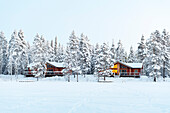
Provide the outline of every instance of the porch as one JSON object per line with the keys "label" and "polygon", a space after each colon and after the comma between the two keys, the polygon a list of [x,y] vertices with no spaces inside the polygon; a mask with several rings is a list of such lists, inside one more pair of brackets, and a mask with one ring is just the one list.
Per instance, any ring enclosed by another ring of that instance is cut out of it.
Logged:
{"label": "porch", "polygon": [[113,73],[113,76],[116,77],[116,76],[119,77],[129,77],[140,78],[141,74],[142,75],[144,74],[141,72],[121,72],[118,74]]}
{"label": "porch", "polygon": [[[44,71],[45,75],[45,77],[59,76],[63,76],[63,75],[62,71]],[[25,71],[24,74],[26,77],[35,77],[33,76],[37,74],[37,71]]]}

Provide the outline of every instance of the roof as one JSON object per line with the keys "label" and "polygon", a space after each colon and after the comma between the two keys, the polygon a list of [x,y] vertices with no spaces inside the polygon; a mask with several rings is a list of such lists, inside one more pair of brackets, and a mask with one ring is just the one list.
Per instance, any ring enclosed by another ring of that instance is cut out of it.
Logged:
{"label": "roof", "polygon": [[118,62],[126,66],[133,68],[142,68],[142,63],[125,63],[120,61],[118,61],[114,63],[117,63]]}
{"label": "roof", "polygon": [[[64,64],[64,63],[51,62],[46,62],[56,67],[65,67]],[[29,68],[36,65],[38,63],[32,63],[30,64],[26,67],[30,67]]]}
{"label": "roof", "polygon": [[64,63],[51,62],[46,62],[56,67],[65,67],[64,64]]}
{"label": "roof", "polygon": [[132,68],[142,68],[142,63],[124,63],[127,65]]}

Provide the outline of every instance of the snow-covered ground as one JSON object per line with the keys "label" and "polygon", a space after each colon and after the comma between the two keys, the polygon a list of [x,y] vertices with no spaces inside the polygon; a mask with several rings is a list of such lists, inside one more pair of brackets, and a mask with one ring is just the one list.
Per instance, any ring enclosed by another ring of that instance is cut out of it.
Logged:
{"label": "snow-covered ground", "polygon": [[[78,83],[72,79],[72,82],[69,83],[65,81],[65,79],[61,77],[59,78],[49,78],[42,80],[38,82],[34,81],[35,82],[16,82],[14,78],[12,82],[10,81],[4,81],[4,76],[0,76],[1,81],[0,90],[1,91],[0,96],[0,113],[170,113],[170,82],[159,82],[155,83],[150,81],[143,78],[139,79],[127,78],[107,78],[108,82],[105,83],[101,82],[96,82],[95,79],[89,82],[85,82],[86,80],[82,78]],[[20,80],[28,80],[28,78],[19,77]],[[30,80],[34,80],[33,78],[29,78]]]}

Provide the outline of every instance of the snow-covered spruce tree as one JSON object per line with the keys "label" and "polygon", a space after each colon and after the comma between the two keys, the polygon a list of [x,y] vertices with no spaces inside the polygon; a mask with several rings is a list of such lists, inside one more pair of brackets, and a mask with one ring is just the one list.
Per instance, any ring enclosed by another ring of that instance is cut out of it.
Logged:
{"label": "snow-covered spruce tree", "polygon": [[47,41],[45,41],[44,48],[43,46],[45,53],[44,53],[46,58],[46,62],[47,61],[53,62],[55,59],[54,48],[52,47],[51,46],[49,42]]}
{"label": "snow-covered spruce tree", "polygon": [[14,66],[13,53],[14,50],[13,49],[15,45],[15,38],[17,37],[17,33],[18,32],[14,31],[11,37],[11,40],[9,42],[8,52],[7,59],[7,64],[6,68],[5,73],[8,74],[12,75],[14,73],[13,68]]}
{"label": "snow-covered spruce tree", "polygon": [[24,74],[24,70],[25,70],[27,66],[29,61],[28,56],[28,52],[27,54],[28,49],[27,44],[24,39],[24,35],[22,30],[21,29],[18,33],[18,36],[21,42],[20,49],[21,49],[20,52],[19,67],[18,71],[19,69],[19,74]]}
{"label": "snow-covered spruce tree", "polygon": [[95,67],[94,66],[94,71],[95,75],[97,75],[99,70],[100,70],[99,63],[100,63],[99,59],[100,61],[99,56],[101,49],[99,44],[97,43],[95,47],[94,52],[93,62]]}
{"label": "snow-covered spruce tree", "polygon": [[3,32],[1,32],[0,35],[0,74],[4,74],[6,66],[7,58],[7,41],[5,37]]}
{"label": "snow-covered spruce tree", "polygon": [[120,40],[119,40],[117,49],[116,50],[116,60],[125,62],[126,60],[126,55],[124,49]]}
{"label": "snow-covered spruce tree", "polygon": [[65,68],[63,72],[65,76],[66,75],[67,78],[65,78],[69,81],[67,82],[70,82],[71,68],[72,64],[72,60],[71,57],[72,59],[70,52],[71,54],[70,49],[67,45],[65,56],[64,58],[64,62]]}
{"label": "snow-covered spruce tree", "polygon": [[110,50],[111,60],[111,64],[113,67],[115,60],[115,51],[114,42],[113,40],[112,45]]}
{"label": "snow-covered spruce tree", "polygon": [[27,44],[27,48],[28,60],[28,64],[32,63],[33,61],[32,60],[32,56],[31,47],[28,41]]}
{"label": "snow-covered spruce tree", "polygon": [[154,77],[154,81],[156,82],[156,78],[160,76],[161,76],[161,70],[162,66],[163,62],[162,64],[161,52],[163,48],[162,43],[161,45],[162,40],[160,32],[157,29],[155,32],[151,34],[150,38],[147,40],[146,45],[147,50],[146,52],[146,56],[143,64],[144,68],[144,70],[147,76]]}
{"label": "snow-covered spruce tree", "polygon": [[53,40],[51,40],[51,46],[54,50],[53,41]]}
{"label": "snow-covered spruce tree", "polygon": [[97,64],[98,76],[103,76],[104,77],[104,81],[106,76],[110,76],[111,74],[110,68],[111,66],[111,59],[110,50],[108,44],[104,43],[103,44],[101,48],[100,53],[98,56],[97,60]]}
{"label": "snow-covered spruce tree", "polygon": [[74,30],[69,38],[69,43],[68,44],[70,55],[72,60],[71,61],[71,68],[69,69],[71,69],[73,74],[75,75],[75,74],[79,75],[77,74],[80,73],[80,62],[79,57],[80,59],[79,55],[80,57],[79,53],[80,55],[79,48],[79,42],[78,37],[75,36],[75,33]]}
{"label": "snow-covered spruce tree", "polygon": [[133,47],[131,45],[130,52],[128,58],[128,63],[135,63],[136,62],[135,59],[136,61],[133,49]]}
{"label": "snow-covered spruce tree", "polygon": [[[14,31],[11,37],[11,40],[9,42],[8,54],[7,61],[8,59],[7,64],[6,72],[9,74],[13,74],[17,75],[19,74],[23,74],[24,68],[26,67],[28,58],[27,56],[26,49],[26,44],[24,40],[23,32],[21,30],[18,35],[17,32],[17,31]],[[25,62],[22,62],[23,61]]]}
{"label": "snow-covered spruce tree", "polygon": [[60,63],[64,62],[65,54],[65,50],[63,45],[62,45],[60,50],[60,54],[59,61]]}
{"label": "snow-covered spruce tree", "polygon": [[57,49],[57,53],[56,58],[57,62],[61,63],[65,61],[64,60],[65,55],[63,54],[65,54],[64,49],[64,47],[60,45],[60,42],[59,45]]}
{"label": "snow-covered spruce tree", "polygon": [[95,49],[93,45],[91,48],[91,62],[90,60],[91,64],[91,69],[90,74],[94,74],[95,70],[95,64],[96,60]]}
{"label": "snow-covered spruce tree", "polygon": [[127,63],[128,62],[128,58],[127,53],[124,48],[122,49],[121,58],[123,60],[120,60]]}
{"label": "snow-covered spruce tree", "polygon": [[162,33],[162,42],[163,48],[161,52],[162,61],[163,63],[163,68],[162,66],[163,74],[162,72],[163,76],[163,77],[168,76],[170,76],[170,36],[168,32],[166,32],[165,28]]}
{"label": "snow-covered spruce tree", "polygon": [[45,43],[45,39],[42,37],[41,37],[37,34],[34,39],[33,44],[33,46],[31,48],[32,56],[32,60],[34,64],[31,68],[34,70],[37,70],[37,73],[34,74],[38,81],[39,76],[40,77],[44,77],[45,75],[44,71],[46,70],[46,66],[45,64],[47,59],[46,58],[46,52],[44,47]]}
{"label": "snow-covered spruce tree", "polygon": [[79,51],[80,55],[79,53],[80,57],[79,55],[80,63],[80,69],[82,74],[84,75],[90,72],[91,64],[90,60],[91,60],[90,44],[89,43],[88,37],[85,37],[82,33],[81,36],[79,44]]}
{"label": "snow-covered spruce tree", "polygon": [[4,61],[3,56],[2,43],[1,39],[0,38],[0,74],[4,73],[3,72],[3,59]]}
{"label": "snow-covered spruce tree", "polygon": [[54,51],[55,55],[57,55],[57,37],[55,37],[55,38]]}
{"label": "snow-covered spruce tree", "polygon": [[142,34],[141,41],[141,42],[137,44],[139,44],[137,52],[137,59],[139,63],[142,63],[145,58],[146,54],[145,51],[146,51],[144,39],[144,36]]}

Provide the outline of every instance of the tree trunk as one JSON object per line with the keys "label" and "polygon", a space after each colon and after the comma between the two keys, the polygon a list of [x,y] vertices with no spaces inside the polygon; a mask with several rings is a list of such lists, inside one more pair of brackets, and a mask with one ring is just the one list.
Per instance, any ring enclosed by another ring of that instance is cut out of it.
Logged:
{"label": "tree trunk", "polygon": [[154,82],[156,82],[156,77],[154,75]]}
{"label": "tree trunk", "polygon": [[74,77],[75,79],[75,75],[74,73]]}
{"label": "tree trunk", "polygon": [[163,61],[163,81],[165,81],[165,61]]}
{"label": "tree trunk", "polygon": [[68,82],[70,82],[70,75],[68,75]]}
{"label": "tree trunk", "polygon": [[78,81],[78,72],[77,74],[77,83]]}

